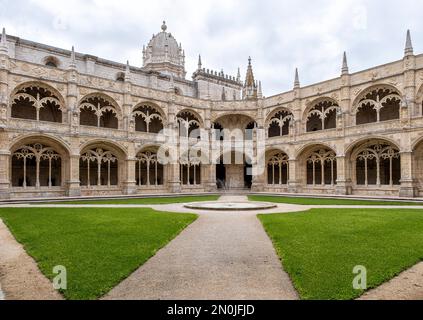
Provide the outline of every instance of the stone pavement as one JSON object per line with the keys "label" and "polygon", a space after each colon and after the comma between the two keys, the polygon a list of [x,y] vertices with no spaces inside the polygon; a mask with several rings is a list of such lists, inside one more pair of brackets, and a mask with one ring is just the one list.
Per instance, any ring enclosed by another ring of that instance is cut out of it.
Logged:
{"label": "stone pavement", "polygon": [[[289,276],[283,271],[281,264],[270,240],[266,234],[261,224],[254,213],[234,212],[218,213],[201,213],[198,220],[186,229],[173,241],[128,278],[110,292],[104,299],[197,299],[201,300],[210,299],[216,300],[255,299],[289,300],[298,299],[298,295],[292,285]],[[223,197],[220,201],[242,201],[246,199],[236,197]]]}

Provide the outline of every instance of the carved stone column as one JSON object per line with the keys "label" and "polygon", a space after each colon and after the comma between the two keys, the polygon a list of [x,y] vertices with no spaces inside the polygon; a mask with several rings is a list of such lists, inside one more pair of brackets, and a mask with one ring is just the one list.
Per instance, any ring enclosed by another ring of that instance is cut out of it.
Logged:
{"label": "carved stone column", "polygon": [[74,154],[70,156],[69,163],[69,179],[67,182],[67,195],[71,197],[76,197],[81,196],[80,177],[80,170],[79,166],[80,162],[80,155],[78,154]]}
{"label": "carved stone column", "polygon": [[343,195],[348,195],[352,194],[352,184],[348,172],[347,160],[345,156],[339,156],[335,159],[337,159],[337,175],[336,194]]}
{"label": "carved stone column", "polygon": [[410,150],[409,152],[401,152],[401,178],[400,183],[401,183],[399,196],[404,197],[417,197],[417,190],[413,176],[413,154]]}
{"label": "carved stone column", "polygon": [[288,192],[291,193],[296,193],[300,192],[301,186],[300,187],[299,174],[300,169],[299,167],[300,163],[298,160],[294,159],[290,159],[289,162],[289,167],[288,188]]}
{"label": "carved stone column", "polygon": [[124,160],[125,165],[124,170],[125,168],[125,179],[123,182],[123,193],[127,195],[130,195],[137,194],[136,177],[135,178],[136,173],[136,169],[137,160],[134,158],[130,158],[126,160]]}

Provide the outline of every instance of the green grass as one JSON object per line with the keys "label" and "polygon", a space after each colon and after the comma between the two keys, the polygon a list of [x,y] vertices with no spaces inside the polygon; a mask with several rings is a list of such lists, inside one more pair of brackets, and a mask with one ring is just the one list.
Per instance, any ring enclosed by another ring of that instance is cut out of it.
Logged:
{"label": "green grass", "polygon": [[295,197],[271,196],[253,195],[248,197],[250,201],[268,202],[279,203],[293,204],[304,205],[382,205],[415,206],[423,206],[423,202],[412,202],[390,201],[383,201],[375,200],[377,201],[367,200],[342,199],[326,198],[317,198]]}
{"label": "green grass", "polygon": [[368,272],[368,289],[376,287],[423,260],[423,210],[343,209],[314,209],[305,213],[276,214],[272,215],[260,215],[259,217],[272,240],[286,270],[290,275],[302,299],[353,299],[358,297],[364,292],[354,290],[352,284],[355,276],[352,272],[355,266],[362,265],[366,267]]}
{"label": "green grass", "polygon": [[220,196],[184,196],[180,197],[174,197],[142,198],[120,199],[89,200],[73,201],[50,202],[45,204],[103,204],[142,205],[156,205],[163,204],[182,203],[197,202],[210,201],[214,201],[218,200]]}
{"label": "green grass", "polygon": [[196,219],[196,215],[155,212],[151,209],[93,209],[71,208],[67,209],[41,208],[22,208],[18,209],[0,209],[0,216],[20,243],[24,245],[25,249],[37,262],[42,272],[51,280],[54,276],[51,271],[55,265],[62,265],[67,268],[68,278],[68,289],[62,292],[66,299],[96,299],[107,293],[146,261]]}

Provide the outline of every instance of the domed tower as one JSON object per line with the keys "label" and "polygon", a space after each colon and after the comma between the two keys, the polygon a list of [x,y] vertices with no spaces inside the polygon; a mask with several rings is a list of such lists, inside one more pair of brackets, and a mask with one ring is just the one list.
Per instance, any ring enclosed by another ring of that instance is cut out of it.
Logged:
{"label": "domed tower", "polygon": [[143,66],[148,71],[155,71],[181,78],[185,78],[186,74],[185,67],[185,53],[180,43],[179,45],[171,33],[165,32],[167,31],[167,27],[164,21],[161,30],[163,31],[153,36],[149,43],[147,49],[144,45],[143,52]]}

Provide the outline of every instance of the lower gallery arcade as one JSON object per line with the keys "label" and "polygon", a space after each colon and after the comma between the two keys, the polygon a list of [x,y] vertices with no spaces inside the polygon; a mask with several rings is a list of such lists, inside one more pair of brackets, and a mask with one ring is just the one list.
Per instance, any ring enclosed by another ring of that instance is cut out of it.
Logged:
{"label": "lower gallery arcade", "polygon": [[[214,165],[203,164],[199,161],[180,161],[179,165],[160,163],[157,154],[159,146],[149,146],[130,155],[117,143],[110,141],[86,143],[78,153],[72,152],[60,142],[59,138],[44,135],[27,137],[15,143],[7,157],[10,197],[28,198],[42,196],[52,196],[148,194],[159,192],[211,192],[221,190],[231,190],[250,189],[254,191],[329,194],[378,195],[399,196],[402,182],[402,175],[415,176],[417,185],[423,179],[417,171],[412,173],[401,170],[403,155],[399,147],[390,141],[378,138],[358,141],[342,153],[323,144],[307,145],[295,150],[284,150],[274,147],[266,151],[264,173],[251,177],[251,166],[246,160],[244,165],[228,164],[223,165],[221,161]],[[423,143],[418,143],[412,153],[405,153],[406,158],[412,165],[403,168],[419,168],[422,164]]]}

